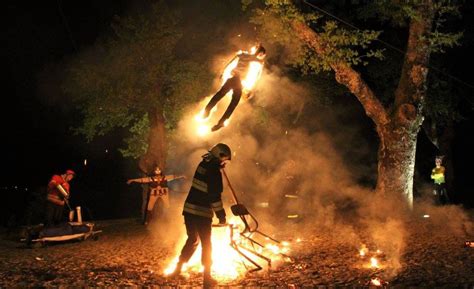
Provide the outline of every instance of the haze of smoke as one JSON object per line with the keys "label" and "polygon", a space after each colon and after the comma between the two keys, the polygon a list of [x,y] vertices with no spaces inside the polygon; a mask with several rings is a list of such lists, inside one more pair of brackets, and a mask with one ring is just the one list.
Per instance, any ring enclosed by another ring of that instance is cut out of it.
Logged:
{"label": "haze of smoke", "polygon": [[[205,137],[196,136],[193,117],[206,105],[208,99],[190,108],[181,122],[173,143],[173,153],[169,162],[171,170],[178,171],[189,177],[183,191],[182,198],[187,194],[194,171],[202,156],[213,145],[219,142],[227,143],[233,151],[233,159],[226,170],[240,201],[245,204],[260,222],[262,231],[279,236],[284,236],[289,232],[294,236],[305,238],[321,232],[344,237],[356,250],[368,239],[385,253],[393,275],[401,266],[401,257],[405,248],[407,231],[404,225],[409,215],[399,196],[375,196],[371,189],[362,187],[354,180],[353,168],[348,166],[337,147],[338,142],[345,141],[344,136],[345,132],[357,131],[356,128],[334,125],[335,120],[322,107],[312,119],[320,124],[330,124],[339,130],[327,132],[322,130],[310,133],[303,125],[297,127],[293,126],[292,122],[311,97],[310,92],[303,87],[280,75],[277,70],[265,71],[254,99],[247,101],[242,100],[232,117],[229,126]],[[279,211],[292,210],[302,217],[302,222],[295,224],[275,221],[275,205]],[[439,208],[440,215],[448,214],[454,225],[461,220],[469,228],[469,222],[460,209],[443,209]],[[218,111],[211,117],[211,124],[215,124],[230,100],[229,96],[218,104]],[[166,229],[166,235],[184,239],[184,226],[175,226],[170,230]],[[226,186],[223,195],[224,203],[230,206],[233,202],[230,190]],[[286,194],[294,194],[299,196],[296,206],[282,198]],[[262,208],[261,203],[268,203],[270,208]],[[175,216],[173,220],[182,220],[182,216]],[[182,201],[176,204],[181,208]]]}

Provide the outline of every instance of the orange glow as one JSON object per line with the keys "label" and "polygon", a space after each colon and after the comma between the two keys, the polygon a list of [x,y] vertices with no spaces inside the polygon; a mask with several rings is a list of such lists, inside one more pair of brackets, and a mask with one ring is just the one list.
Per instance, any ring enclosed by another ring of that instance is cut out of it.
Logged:
{"label": "orange glow", "polygon": [[[248,92],[252,90],[259,79],[261,75],[263,68],[263,64],[257,61],[253,61],[249,63],[249,67],[247,75],[241,81],[245,92]],[[232,72],[237,66],[238,62],[238,58],[236,58],[226,66],[222,75],[222,84],[224,84],[226,80],[232,77]],[[257,46],[255,46],[250,49],[250,54],[255,54]],[[240,51],[237,53],[240,54],[244,52]]]}
{"label": "orange glow", "polygon": [[363,257],[364,256],[368,253],[369,250],[368,249],[365,244],[363,244],[361,249],[359,251],[359,255]]}
{"label": "orange glow", "polygon": [[251,61],[249,65],[249,71],[245,78],[242,81],[243,88],[248,91],[249,91],[253,88],[260,77],[263,68],[261,63],[255,61]]}
{"label": "orange glow", "polygon": [[373,285],[377,286],[381,286],[382,284],[381,280],[378,278],[372,278],[370,283]]}
{"label": "orange glow", "polygon": [[[247,75],[241,80],[243,89],[243,94],[247,96],[254,87],[259,79],[262,73],[263,67],[262,63],[255,61],[250,61]],[[212,115],[217,109],[216,105],[211,111],[209,116],[207,118],[203,118],[204,110],[200,111],[194,118],[193,131],[195,131],[198,136],[204,137],[210,134],[212,125],[210,123],[216,120],[212,120]],[[222,85],[230,78],[232,77],[232,72],[237,66],[239,58],[236,58],[226,66],[222,75]],[[201,107],[205,105],[209,102],[210,98],[211,97],[207,97],[200,105]],[[230,99],[232,95],[233,91],[231,89],[225,96],[226,99]],[[257,47],[255,46],[250,49],[250,54],[255,54]],[[230,118],[224,122],[224,127],[229,126]],[[237,53],[240,54],[244,52],[240,51]]]}
{"label": "orange glow", "polygon": [[377,259],[374,257],[373,256],[370,260],[371,264],[370,265],[371,268],[379,268],[379,264]]}
{"label": "orange glow", "polygon": [[[250,264],[230,246],[231,226],[234,228],[233,233],[233,238],[235,243],[248,248],[252,248],[248,241],[240,236],[239,232],[242,228],[237,224],[241,220],[233,216],[228,226],[222,227],[213,227],[212,232],[212,261],[213,259],[212,271],[213,277],[220,282],[228,282],[244,276],[247,271]],[[257,252],[268,257],[272,260],[272,265],[277,261],[286,261],[280,253],[290,252],[289,242],[283,242],[281,247],[271,243],[265,244],[264,248],[256,246]],[[189,262],[182,267],[182,275],[188,279],[191,272],[196,273],[204,271],[201,262],[201,246],[199,246]],[[164,274],[168,275],[174,271],[179,257],[179,250],[176,256],[171,262],[169,266],[165,269]],[[239,247],[242,251],[264,268],[266,268],[266,264],[243,248]],[[184,235],[180,243],[184,244],[186,237]]]}

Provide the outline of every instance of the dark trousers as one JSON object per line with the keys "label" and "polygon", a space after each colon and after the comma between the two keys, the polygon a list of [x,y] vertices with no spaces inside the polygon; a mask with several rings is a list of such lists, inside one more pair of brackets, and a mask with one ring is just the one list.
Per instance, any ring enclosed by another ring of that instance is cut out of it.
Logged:
{"label": "dark trousers", "polygon": [[435,200],[436,204],[440,205],[444,205],[449,203],[450,202],[445,185],[446,184],[435,184],[434,192],[435,194]]}
{"label": "dark trousers", "polygon": [[61,205],[57,205],[53,203],[48,201],[46,207],[46,211],[45,226],[48,227],[55,226],[59,224],[63,221],[63,206]]}
{"label": "dark trousers", "polygon": [[205,108],[206,113],[209,113],[212,109],[225,95],[228,91],[233,90],[232,99],[228,107],[223,115],[219,121],[219,123],[223,124],[225,120],[226,120],[230,117],[237,106],[240,100],[242,92],[242,87],[241,80],[239,76],[234,76],[228,79],[220,89],[211,99]]}
{"label": "dark trousers", "polygon": [[202,251],[201,261],[205,269],[210,269],[212,262],[211,227],[212,219],[193,215],[189,214],[185,214],[184,217],[187,235],[187,239],[185,244],[182,249],[179,261],[183,263],[187,263],[192,256],[196,249],[199,244],[199,240],[201,241]]}

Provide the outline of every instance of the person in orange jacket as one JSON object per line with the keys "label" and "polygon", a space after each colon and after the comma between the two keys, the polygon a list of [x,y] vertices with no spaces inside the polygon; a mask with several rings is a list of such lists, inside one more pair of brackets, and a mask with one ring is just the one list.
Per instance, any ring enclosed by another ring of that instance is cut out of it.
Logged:
{"label": "person in orange jacket", "polygon": [[70,197],[70,186],[69,182],[75,177],[75,173],[72,169],[67,169],[63,174],[59,175],[53,175],[47,186],[47,201],[45,227],[53,226],[57,225],[63,221],[63,209],[65,205],[68,205],[68,201]]}

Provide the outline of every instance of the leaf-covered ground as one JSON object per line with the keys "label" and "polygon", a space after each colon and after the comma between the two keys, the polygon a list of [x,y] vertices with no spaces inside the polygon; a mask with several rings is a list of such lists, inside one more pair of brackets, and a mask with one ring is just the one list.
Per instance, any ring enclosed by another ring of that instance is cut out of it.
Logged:
{"label": "leaf-covered ground", "polygon": [[[474,239],[469,230],[454,231],[429,218],[411,219],[407,224],[403,249],[396,263],[382,253],[378,258],[383,267],[378,269],[368,268],[369,259],[361,257],[358,253],[360,246],[348,241],[345,235],[327,230],[316,230],[298,243],[293,243],[292,252],[293,262],[284,263],[270,272],[251,273],[236,280],[220,284],[221,288],[293,288],[376,287],[369,283],[371,279],[377,277],[384,281],[386,287],[395,288],[474,288],[474,248],[464,247],[465,241]],[[104,230],[98,241],[92,240],[69,242],[38,248],[27,248],[24,244],[17,241],[13,233],[3,233],[0,243],[0,288],[47,287],[133,287],[152,286],[193,287],[202,285],[202,277],[195,273],[186,279],[170,280],[161,274],[174,253],[174,249],[162,242],[159,234],[153,234],[135,220],[126,219],[96,222],[97,229]],[[288,239],[296,237],[288,235]],[[391,232],[385,232],[389,237]]]}

